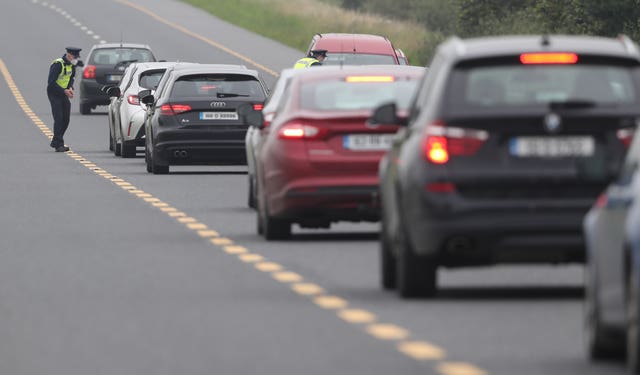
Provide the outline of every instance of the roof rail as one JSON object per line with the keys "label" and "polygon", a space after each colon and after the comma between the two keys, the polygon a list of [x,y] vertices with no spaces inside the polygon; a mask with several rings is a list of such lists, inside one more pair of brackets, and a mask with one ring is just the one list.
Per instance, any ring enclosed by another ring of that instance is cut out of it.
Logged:
{"label": "roof rail", "polygon": [[627,35],[623,34],[619,34],[617,38],[623,45],[624,47],[629,53],[637,55],[640,54],[640,51],[639,51],[637,46],[636,45]]}
{"label": "roof rail", "polygon": [[464,54],[466,52],[466,48],[461,38],[457,36],[452,36],[451,38],[450,36],[450,41],[453,45],[456,52],[460,55]]}

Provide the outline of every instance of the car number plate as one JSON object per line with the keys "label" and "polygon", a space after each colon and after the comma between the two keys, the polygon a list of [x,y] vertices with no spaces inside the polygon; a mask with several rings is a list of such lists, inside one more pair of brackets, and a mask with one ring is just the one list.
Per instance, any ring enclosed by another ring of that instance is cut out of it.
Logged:
{"label": "car number plate", "polygon": [[522,157],[585,157],[592,156],[595,151],[595,142],[593,137],[589,136],[573,136],[557,137],[518,137],[510,139],[509,148],[511,155]]}
{"label": "car number plate", "polygon": [[343,146],[345,149],[359,151],[374,151],[387,150],[391,145],[393,134],[359,134],[355,135],[345,135],[343,138]]}
{"label": "car number plate", "polygon": [[199,115],[200,120],[238,120],[238,114],[235,112],[200,112],[200,117]]}
{"label": "car number plate", "polygon": [[118,82],[122,79],[122,75],[107,75],[107,80],[111,82]]}

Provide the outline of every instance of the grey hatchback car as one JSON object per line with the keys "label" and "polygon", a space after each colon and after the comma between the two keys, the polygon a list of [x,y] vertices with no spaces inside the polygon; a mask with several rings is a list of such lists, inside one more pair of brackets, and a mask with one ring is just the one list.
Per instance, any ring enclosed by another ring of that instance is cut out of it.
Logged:
{"label": "grey hatchback car", "polygon": [[79,110],[82,115],[88,114],[99,105],[110,105],[110,97],[101,89],[105,86],[111,86],[118,85],[123,76],[124,71],[127,65],[132,62],[151,62],[156,61],[156,58],[148,45],[131,43],[106,43],[95,45],[90,49],[79,86],[80,90]]}
{"label": "grey hatchback car", "polygon": [[[452,38],[440,46],[416,95],[404,128],[398,132],[379,168],[382,205],[381,256],[381,277],[384,288],[396,287],[402,297],[431,296],[437,292],[437,268],[488,265],[500,263],[582,263],[585,258],[585,245],[582,233],[582,219],[598,195],[616,175],[624,158],[640,112],[640,51],[629,38],[546,35],[542,36],[510,36],[466,39]],[[372,118],[373,123],[404,123],[397,117],[394,103],[378,107]]]}

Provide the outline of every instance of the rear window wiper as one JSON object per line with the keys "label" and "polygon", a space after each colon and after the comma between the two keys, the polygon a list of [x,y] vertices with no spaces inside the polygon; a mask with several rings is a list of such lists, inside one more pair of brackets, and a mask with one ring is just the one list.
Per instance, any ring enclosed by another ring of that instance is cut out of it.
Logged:
{"label": "rear window wiper", "polygon": [[597,104],[596,102],[588,100],[576,99],[561,101],[555,101],[549,102],[550,109],[576,109],[591,108],[596,106]]}
{"label": "rear window wiper", "polygon": [[125,66],[125,67],[130,64],[139,61],[137,60],[123,60],[118,62],[117,62],[114,67],[115,68],[116,68],[120,66]]}
{"label": "rear window wiper", "polygon": [[235,97],[249,97],[249,95],[232,93],[228,93],[218,92],[217,95],[218,98]]}

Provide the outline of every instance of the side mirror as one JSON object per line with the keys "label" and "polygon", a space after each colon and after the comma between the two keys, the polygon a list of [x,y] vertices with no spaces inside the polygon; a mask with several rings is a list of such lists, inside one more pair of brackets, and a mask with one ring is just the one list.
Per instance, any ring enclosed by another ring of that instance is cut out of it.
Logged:
{"label": "side mirror", "polygon": [[115,86],[111,86],[106,89],[106,92],[109,97],[120,97],[121,93],[121,91],[119,87]]}
{"label": "side mirror", "polygon": [[76,66],[77,67],[84,67],[84,64],[82,60],[78,59]]}
{"label": "side mirror", "polygon": [[140,96],[140,95],[138,96],[141,103],[147,105],[152,105],[155,101],[155,99],[153,95],[152,94],[148,94],[146,95]]}
{"label": "side mirror", "polygon": [[371,116],[367,121],[367,126],[390,125],[406,125],[406,121],[398,117],[397,112],[397,107],[395,103],[388,103],[380,105],[376,108]]}

